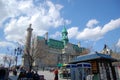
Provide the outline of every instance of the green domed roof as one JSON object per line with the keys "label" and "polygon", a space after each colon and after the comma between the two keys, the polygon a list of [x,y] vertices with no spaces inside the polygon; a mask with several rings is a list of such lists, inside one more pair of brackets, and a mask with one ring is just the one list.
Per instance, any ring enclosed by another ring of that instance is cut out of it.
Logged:
{"label": "green domed roof", "polygon": [[62,31],[62,33],[67,32],[67,28],[66,30],[65,25]]}

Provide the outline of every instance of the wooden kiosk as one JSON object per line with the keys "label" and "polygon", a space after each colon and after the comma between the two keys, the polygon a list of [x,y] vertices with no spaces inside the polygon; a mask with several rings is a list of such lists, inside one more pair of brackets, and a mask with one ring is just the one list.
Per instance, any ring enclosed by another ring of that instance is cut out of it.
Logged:
{"label": "wooden kiosk", "polygon": [[100,53],[90,53],[85,55],[79,56],[76,58],[71,62],[69,63],[76,64],[83,62],[86,62],[91,63],[92,71],[93,76],[94,74],[93,80],[116,80],[115,68],[112,66],[112,62],[116,62],[117,60],[113,58],[109,55]]}

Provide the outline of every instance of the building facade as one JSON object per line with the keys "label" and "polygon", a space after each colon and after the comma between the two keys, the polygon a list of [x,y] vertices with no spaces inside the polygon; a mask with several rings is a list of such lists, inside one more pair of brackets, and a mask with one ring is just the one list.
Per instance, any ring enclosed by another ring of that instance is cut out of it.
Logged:
{"label": "building facade", "polygon": [[[65,64],[69,62],[74,58],[80,55],[85,49],[86,48],[80,47],[80,44],[76,45],[77,44],[73,44],[69,42],[67,29],[64,27],[62,31],[62,40],[58,40],[50,38],[48,38],[48,34],[47,32],[45,37],[39,36],[36,37],[32,42],[32,44],[28,44],[28,42],[26,42],[26,45],[27,48],[27,45],[31,45],[33,46],[29,47],[30,52],[31,51],[30,53],[32,56],[34,60],[33,64],[31,64],[35,67],[54,67],[58,65],[59,64]],[[23,65],[26,66],[27,66],[29,61],[28,60],[27,58],[29,55],[24,54],[23,61]],[[32,35],[31,32],[32,29],[30,29],[30,31],[27,29],[28,34],[26,35],[29,36]],[[28,40],[28,36],[27,39],[26,41],[29,41],[31,40]]]}

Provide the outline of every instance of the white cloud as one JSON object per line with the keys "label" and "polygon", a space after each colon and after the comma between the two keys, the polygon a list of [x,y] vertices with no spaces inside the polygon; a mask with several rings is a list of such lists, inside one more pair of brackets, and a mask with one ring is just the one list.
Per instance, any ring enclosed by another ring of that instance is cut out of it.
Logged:
{"label": "white cloud", "polygon": [[[101,39],[107,32],[115,29],[120,27],[120,20],[118,17],[118,19],[111,21],[103,26],[103,28],[100,26],[92,27],[93,25],[98,23],[98,21],[96,20],[88,21],[87,25],[89,26],[83,30],[84,31],[79,31],[78,29],[80,28],[76,27],[72,27],[68,29],[68,34],[69,38],[74,38],[74,37],[79,40],[94,40],[92,41],[96,40]],[[89,22],[89,25],[88,24]]]}
{"label": "white cloud", "polygon": [[[93,26],[92,24],[97,24],[98,22],[97,20],[94,21],[93,19],[92,21],[88,21],[88,23],[87,24],[91,22],[92,23],[90,28],[90,24],[89,24],[89,27],[85,28],[83,31],[80,31],[78,29],[80,29],[78,27],[71,27],[71,28],[69,28],[67,31],[68,31],[68,36],[69,38],[76,38],[77,40],[91,40],[91,41],[95,41],[100,39],[103,38],[106,33],[112,30],[113,30],[120,27],[120,18],[117,19],[116,20],[113,20],[103,26],[103,27],[99,26],[96,25],[96,27],[94,26],[94,27],[92,27]],[[55,32],[55,36],[57,36]],[[95,21],[96,23],[94,23]],[[93,21],[93,23],[92,22]]]}
{"label": "white cloud", "polygon": [[61,36],[61,32],[57,31],[55,34],[51,35],[50,34],[50,38],[56,38]]}
{"label": "white cloud", "polygon": [[0,28],[2,26],[2,22],[7,18],[8,14],[6,9],[5,8],[3,0],[0,0]]}
{"label": "white cloud", "polygon": [[101,38],[102,36],[101,31],[101,27],[97,26],[99,27],[91,28],[93,29],[89,28],[85,28],[81,33],[80,31],[76,37],[77,39],[90,40],[97,40]]}
{"label": "white cloud", "polygon": [[91,21],[90,19],[86,25],[88,28],[92,28],[93,27],[97,24],[100,23],[95,19],[91,19]]}
{"label": "white cloud", "polygon": [[1,24],[0,25],[7,19],[11,17],[15,17],[21,14],[20,10],[18,8],[19,2],[18,4],[16,0],[0,0],[0,16]]}
{"label": "white cloud", "polygon": [[[21,39],[25,38],[25,32],[29,24],[32,23],[33,32],[38,35],[44,35],[45,33],[45,32],[49,31],[50,28],[56,28],[62,25],[66,22],[66,24],[70,24],[70,21],[68,20],[66,20],[62,17],[60,12],[63,7],[63,6],[59,4],[55,4],[53,3],[49,0],[44,1],[38,5],[33,4],[33,1],[31,0],[11,0],[0,0],[0,24],[4,22],[5,25],[4,34],[5,32],[5,38],[9,41],[15,41],[15,42]],[[77,30],[80,28],[76,27],[72,27],[68,29],[68,37],[71,38],[75,38],[79,40],[97,40],[101,38],[108,32],[115,29],[120,27],[120,18],[119,18],[115,20],[112,20],[108,23],[106,24],[102,27],[98,25],[99,20],[98,22],[96,19],[89,20],[87,24],[86,25],[87,27],[82,31]],[[56,37],[61,33],[56,32],[55,35],[51,35],[52,37]],[[7,20],[9,21],[6,24],[4,21]]]}
{"label": "white cloud", "polygon": [[15,45],[13,43],[4,41],[0,41],[0,47],[6,47],[15,48]]}
{"label": "white cloud", "polygon": [[120,39],[119,39],[116,45],[116,46],[120,48]]}
{"label": "white cloud", "polygon": [[[72,27],[68,29],[67,28],[69,40],[71,38],[74,38],[78,40],[86,40],[95,41],[100,39],[104,37],[105,33],[106,35],[107,33],[108,32],[115,29],[120,28],[120,18],[113,20],[104,25],[103,27],[101,26],[96,25],[98,22],[97,20],[93,21],[95,20],[90,21],[92,20],[88,21],[87,25],[89,23],[91,22],[91,25],[89,24],[89,27],[84,28],[84,30],[83,31],[79,31],[79,27]],[[52,38],[58,37],[58,34],[57,36],[55,32],[54,36],[56,36]],[[94,24],[94,27],[91,26],[93,26]]]}
{"label": "white cloud", "polygon": [[68,32],[68,37],[71,38],[75,37],[78,33],[78,27],[72,27],[67,30]]}
{"label": "white cloud", "polygon": [[109,31],[113,30],[117,28],[120,28],[120,18],[119,18],[115,20],[111,20],[107,25],[106,23],[102,29],[102,33],[104,34],[108,32]]}
{"label": "white cloud", "polygon": [[[78,27],[72,27],[67,30],[68,32],[68,36],[69,40],[71,38],[77,37],[76,36],[78,33]],[[52,38],[57,38],[63,35],[62,34],[62,33],[58,31],[56,32],[54,32],[56,33],[49,36]]]}
{"label": "white cloud", "polygon": [[5,37],[8,41],[12,41],[16,42],[20,39],[23,39],[25,36],[25,32],[28,26],[27,22],[28,23],[31,23],[29,21],[29,17],[23,17],[21,16],[18,20],[16,19],[12,19],[7,25],[6,23],[6,28],[4,30],[6,37]]}
{"label": "white cloud", "polygon": [[[0,6],[2,6],[2,10],[1,8],[0,13],[1,11],[0,15],[2,15],[4,14],[4,20],[0,20],[3,21],[2,23],[9,18],[11,19],[6,23],[5,24],[5,30],[4,28],[5,38],[9,41],[18,41],[19,39],[23,39],[25,36],[25,32],[29,24],[32,23],[32,28],[34,29],[33,32],[38,35],[42,35],[51,28],[55,28],[60,26],[64,24],[65,21],[68,25],[70,22],[70,21],[63,18],[62,19],[60,11],[63,7],[63,6],[59,4],[54,4],[50,1],[49,0],[45,1],[39,5],[35,6],[37,5],[33,4],[33,1],[31,0],[24,0],[26,1],[22,0],[21,1],[15,0],[2,0],[1,2],[0,0],[0,4],[4,4]],[[5,14],[3,13],[6,13],[6,16]],[[1,19],[2,16],[0,16]]]}

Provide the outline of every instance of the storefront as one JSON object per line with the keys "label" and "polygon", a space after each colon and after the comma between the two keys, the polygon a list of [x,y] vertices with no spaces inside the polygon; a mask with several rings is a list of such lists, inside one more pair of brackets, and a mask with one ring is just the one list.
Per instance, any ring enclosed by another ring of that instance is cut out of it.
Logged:
{"label": "storefront", "polygon": [[[86,80],[85,77],[88,77],[86,76],[91,75],[91,64],[89,63],[79,63],[77,64],[68,64],[64,66],[63,67],[64,70],[62,71],[64,71],[60,76],[65,79],[76,80]],[[90,79],[89,78],[89,80],[90,80]],[[91,80],[92,80],[92,79],[91,78]]]}
{"label": "storefront", "polygon": [[120,80],[120,60],[119,62],[115,62],[111,64],[115,67],[116,77],[117,79],[115,80]]}
{"label": "storefront", "polygon": [[91,64],[91,69],[92,73],[94,76],[93,75],[93,80],[117,80],[117,79],[114,66],[112,66],[112,62],[116,62],[117,60],[113,58],[109,55],[98,53],[91,53],[86,55],[80,56],[79,56],[74,60],[71,62],[69,63],[76,64],[83,62],[86,62]]}

